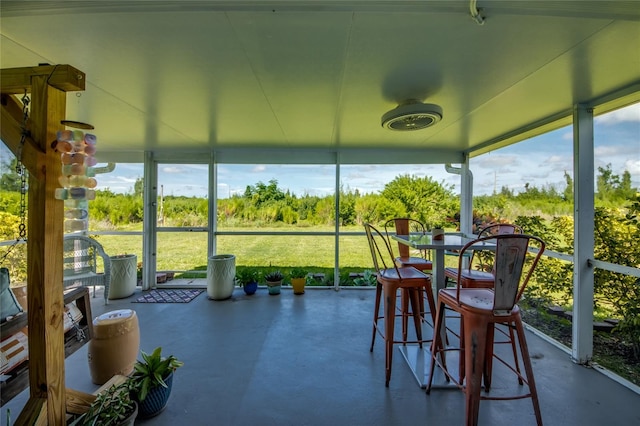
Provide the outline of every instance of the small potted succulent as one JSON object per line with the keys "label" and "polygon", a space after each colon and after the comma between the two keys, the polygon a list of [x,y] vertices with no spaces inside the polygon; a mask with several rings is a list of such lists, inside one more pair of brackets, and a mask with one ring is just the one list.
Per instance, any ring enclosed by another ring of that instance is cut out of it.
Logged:
{"label": "small potted succulent", "polygon": [[294,294],[299,295],[304,294],[305,290],[306,278],[309,272],[303,268],[297,267],[290,270],[291,286],[292,284]]}
{"label": "small potted succulent", "polygon": [[269,294],[272,295],[276,295],[280,294],[281,290],[282,280],[283,282],[284,277],[283,273],[279,270],[273,270],[264,275],[264,278],[267,285]]}
{"label": "small potted succulent", "polygon": [[130,385],[134,398],[138,403],[139,415],[143,418],[153,417],[162,411],[166,405],[172,389],[173,374],[176,369],[185,364],[172,355],[165,357],[161,357],[161,347],[157,347],[150,355],[141,350],[142,360],[135,361],[134,370],[129,379]]}
{"label": "small potted succulent", "polygon": [[259,276],[258,272],[253,268],[247,267],[242,268],[238,268],[236,275],[236,281],[239,286],[243,288],[244,292],[248,295],[253,295],[256,291],[258,286]]}

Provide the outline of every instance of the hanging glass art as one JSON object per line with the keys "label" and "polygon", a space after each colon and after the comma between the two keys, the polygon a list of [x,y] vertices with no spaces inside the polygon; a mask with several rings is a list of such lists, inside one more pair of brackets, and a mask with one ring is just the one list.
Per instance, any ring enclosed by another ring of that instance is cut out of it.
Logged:
{"label": "hanging glass art", "polygon": [[[96,163],[95,157],[97,140],[95,135],[78,130],[60,130],[57,135],[55,146],[56,150],[61,153],[62,170],[59,179],[61,187],[55,190],[55,199],[64,200],[65,210],[64,214],[65,218],[64,228],[65,232],[85,232],[88,228],[88,201],[95,199],[95,188],[97,184],[94,167]],[[84,128],[93,129],[93,126],[83,124]],[[69,126],[68,122],[62,122]]]}

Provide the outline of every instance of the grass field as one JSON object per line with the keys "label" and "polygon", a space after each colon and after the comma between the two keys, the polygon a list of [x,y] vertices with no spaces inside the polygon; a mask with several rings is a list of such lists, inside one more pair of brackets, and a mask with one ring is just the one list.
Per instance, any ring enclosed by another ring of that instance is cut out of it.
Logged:
{"label": "grass field", "polygon": [[[232,254],[236,256],[236,267],[248,266],[262,268],[278,268],[303,267],[313,272],[326,273],[333,270],[335,253],[335,240],[334,236],[276,235],[224,235],[217,238],[216,254]],[[157,270],[181,272],[194,271],[206,271],[207,263],[207,232],[159,232],[157,248]],[[360,227],[351,227],[343,230],[350,232],[362,232],[362,235],[340,236],[339,241],[339,255],[341,276],[353,272],[361,272],[367,269],[374,269],[364,230]],[[96,237],[110,256],[127,253],[137,254],[139,263],[142,259],[142,235],[100,235]],[[333,228],[325,227],[305,228],[309,232],[331,232]],[[283,231],[283,228],[259,228],[260,232]],[[258,231],[255,229],[235,228],[236,231]]]}

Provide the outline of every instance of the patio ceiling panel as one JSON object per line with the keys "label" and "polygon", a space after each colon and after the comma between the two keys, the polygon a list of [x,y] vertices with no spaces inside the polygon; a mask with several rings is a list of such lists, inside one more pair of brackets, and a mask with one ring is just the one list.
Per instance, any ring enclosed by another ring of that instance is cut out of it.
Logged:
{"label": "patio ceiling panel", "polygon": [[[351,13],[324,12],[315,14],[293,12],[261,14],[239,12],[228,14],[235,33],[240,41],[249,64],[273,113],[274,119],[282,129],[283,138],[268,144],[277,147],[332,147],[332,135],[337,117],[335,112],[340,100],[340,91],[351,22]],[[253,117],[244,114],[246,127],[253,127]],[[261,135],[254,135],[254,144],[261,145],[265,143]],[[235,129],[229,128],[231,134]]]}

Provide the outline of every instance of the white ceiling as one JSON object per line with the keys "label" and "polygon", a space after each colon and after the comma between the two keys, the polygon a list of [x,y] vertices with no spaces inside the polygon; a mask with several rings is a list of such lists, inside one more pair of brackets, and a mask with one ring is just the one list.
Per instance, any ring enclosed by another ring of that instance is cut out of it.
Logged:
{"label": "white ceiling", "polygon": [[[597,114],[640,99],[640,2],[634,1],[477,1],[487,19],[483,26],[471,20],[469,1],[99,1],[32,2],[3,0],[0,4],[1,44],[0,68],[26,67],[43,63],[72,65],[87,74],[86,92],[68,93],[67,119],[92,123],[99,138],[98,159],[104,161],[140,161],[145,150],[164,156],[217,153],[221,162],[268,160],[272,149],[304,154],[309,162],[322,162],[339,154],[340,162],[460,162],[464,151],[476,156],[498,140],[506,144],[522,138],[510,136],[538,127],[533,133],[568,124],[574,103],[594,105]],[[381,127],[381,115],[409,97],[442,106],[443,120],[429,129],[398,133]]]}

